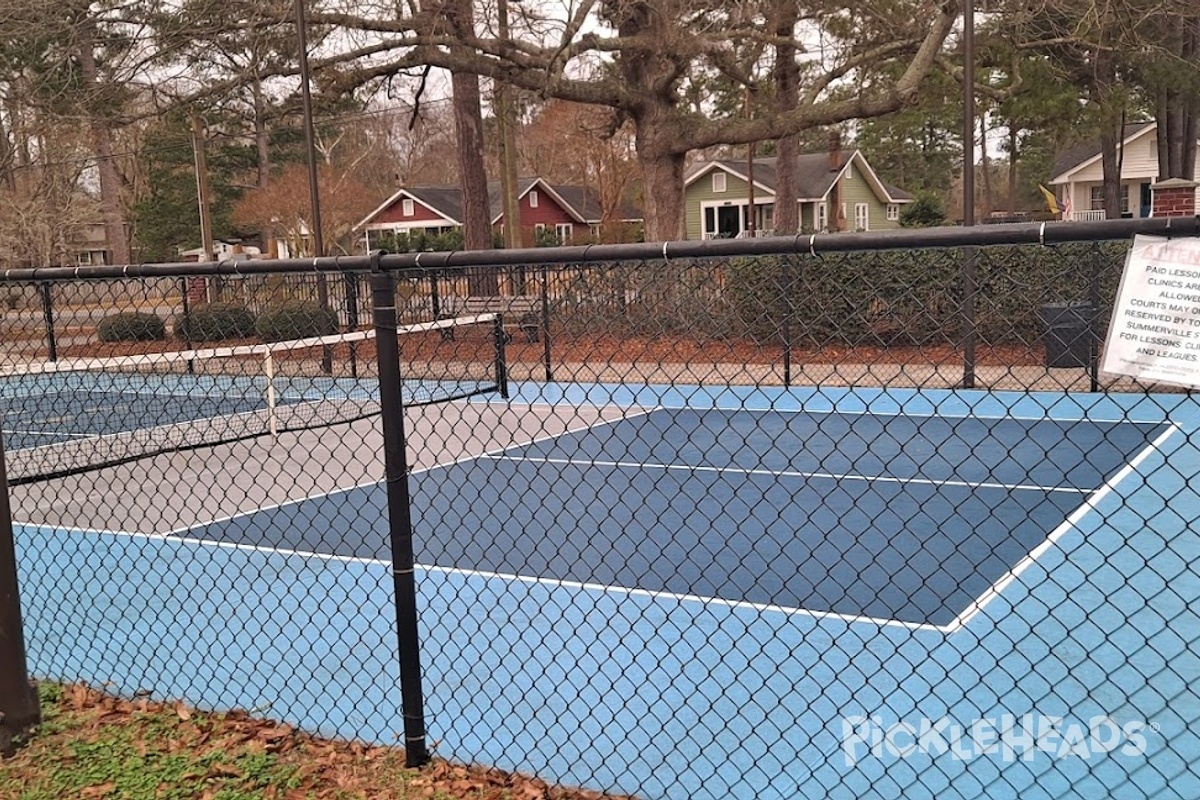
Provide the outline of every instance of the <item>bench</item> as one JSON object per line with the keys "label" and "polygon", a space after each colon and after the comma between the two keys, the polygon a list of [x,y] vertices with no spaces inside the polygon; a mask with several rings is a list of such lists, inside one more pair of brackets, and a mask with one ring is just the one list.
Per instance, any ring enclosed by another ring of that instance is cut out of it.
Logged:
{"label": "bench", "polygon": [[[502,315],[505,327],[517,327],[523,333],[527,342],[533,343],[538,342],[542,324],[542,303],[540,297],[532,295],[516,295],[512,296],[486,296],[450,297],[440,298],[438,319],[446,319],[459,316],[494,313]],[[444,329],[443,336],[453,339],[453,329]]]}

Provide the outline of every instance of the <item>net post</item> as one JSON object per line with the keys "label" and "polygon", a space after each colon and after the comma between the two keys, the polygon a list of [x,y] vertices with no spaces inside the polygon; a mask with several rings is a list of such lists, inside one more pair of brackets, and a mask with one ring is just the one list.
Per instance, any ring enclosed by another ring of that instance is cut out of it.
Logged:
{"label": "net post", "polygon": [[9,491],[2,438],[0,436],[0,755],[7,756],[12,754],[19,739],[41,721],[40,707],[36,689],[29,676],[24,639]]}
{"label": "net post", "polygon": [[542,264],[540,273],[540,303],[541,307],[540,322],[542,329],[543,353],[543,363],[546,382],[553,382],[552,363],[552,347],[550,329],[549,269],[547,264]]}
{"label": "net post", "polygon": [[977,336],[975,307],[977,291],[976,248],[969,245],[961,248],[962,265],[961,278],[962,301],[961,306],[963,329],[962,334],[963,360],[962,389],[975,389],[976,377],[976,340]]}
{"label": "net post", "polygon": [[1100,305],[1100,286],[1101,256],[1099,242],[1092,242],[1091,265],[1088,294],[1091,308],[1088,318],[1088,327],[1087,331],[1089,352],[1088,363],[1089,391],[1093,393],[1100,391],[1099,370],[1099,343],[1100,335],[1097,324]]}
{"label": "net post", "polygon": [[793,348],[792,329],[792,323],[795,310],[794,305],[792,278],[793,271],[789,268],[791,261],[790,257],[784,255],[781,259],[782,283],[782,291],[784,296],[782,330],[783,366],[783,381],[785,387],[790,387],[792,378],[792,352]]}
{"label": "net post", "polygon": [[[190,300],[189,296],[190,286],[190,279],[186,276],[180,278],[181,306],[184,323],[181,327],[184,334],[184,341],[185,349],[190,350],[194,347],[190,335],[190,325],[188,322],[190,315]],[[194,374],[195,370],[195,361],[190,358],[187,362],[187,370],[188,374]]]}
{"label": "net post", "polygon": [[395,300],[395,277],[379,269],[379,253],[372,254],[371,281],[383,434],[384,459],[387,489],[389,533],[393,576],[406,766],[414,769],[429,761],[426,739],[421,679],[420,648],[414,567],[413,536],[407,462]]}
{"label": "net post", "polygon": [[49,361],[54,362],[58,360],[56,335],[55,330],[55,317],[54,313],[52,285],[50,281],[44,281],[41,285],[41,295]]}
{"label": "net post", "polygon": [[[358,274],[346,272],[343,276],[347,322],[347,331],[356,331],[359,324],[359,295]],[[349,365],[351,378],[358,378],[357,349],[355,344],[351,343],[349,347]]]}
{"label": "net post", "polygon": [[505,399],[509,398],[509,391],[506,358],[506,335],[504,331],[502,314],[496,314],[493,320],[493,329],[492,336],[494,343],[495,380],[500,394]]}
{"label": "net post", "polygon": [[278,438],[277,397],[275,383],[275,364],[272,347],[268,344],[265,348],[264,357],[264,373],[266,381],[265,394],[270,434],[274,438]]}

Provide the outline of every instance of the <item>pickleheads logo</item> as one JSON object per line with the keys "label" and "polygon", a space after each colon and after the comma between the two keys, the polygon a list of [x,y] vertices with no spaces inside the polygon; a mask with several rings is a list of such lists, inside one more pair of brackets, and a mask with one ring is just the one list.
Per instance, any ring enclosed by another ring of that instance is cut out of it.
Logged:
{"label": "pickleheads logo", "polygon": [[1141,721],[1117,722],[1106,716],[1093,716],[1085,722],[1069,720],[1063,717],[1029,713],[1019,716],[1008,714],[981,718],[965,723],[946,718],[886,722],[881,716],[849,716],[841,718],[842,746],[847,766],[854,766],[867,757],[881,758],[888,756],[903,758],[918,754],[968,760],[983,756],[997,757],[1006,762],[1033,760],[1039,752],[1054,758],[1090,758],[1116,752],[1131,757],[1144,755],[1147,747],[1146,733],[1158,727]]}

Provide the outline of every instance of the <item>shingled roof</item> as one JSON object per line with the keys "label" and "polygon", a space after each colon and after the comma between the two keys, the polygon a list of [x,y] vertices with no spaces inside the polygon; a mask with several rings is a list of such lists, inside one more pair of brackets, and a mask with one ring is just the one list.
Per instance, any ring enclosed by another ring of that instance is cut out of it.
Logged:
{"label": "shingled roof", "polygon": [[[407,196],[428,207],[454,223],[461,224],[463,217],[462,189],[457,185],[442,185],[438,186],[414,186],[401,188],[355,226],[363,226],[385,209],[392,206],[401,196]],[[598,193],[590,187],[569,185],[553,185],[539,178],[521,178],[518,182],[518,197],[523,196],[536,185],[540,185],[561,199],[565,210],[583,223],[600,223],[602,212]],[[487,186],[489,217],[494,222],[504,214],[501,182],[489,182]],[[641,210],[626,203],[621,210],[622,220],[641,220]]]}
{"label": "shingled roof", "polygon": [[[1098,138],[1094,140],[1076,145],[1059,153],[1050,169],[1050,179],[1056,179],[1088,161],[1100,155],[1101,146]],[[1125,124],[1121,141],[1127,141],[1156,124],[1152,121],[1143,121]]]}
{"label": "shingled roof", "polygon": [[[830,152],[800,154],[797,158],[796,166],[798,194],[801,199],[816,199],[824,197],[832,188],[835,181],[847,164],[857,155],[863,164],[869,165],[855,148],[838,153],[838,169],[830,170]],[[772,192],[776,192],[778,157],[764,157],[754,159],[754,183]],[[726,171],[745,178],[749,169],[746,159],[719,159],[714,161],[699,163],[691,170],[686,179],[688,183],[717,164]],[[914,199],[912,195],[875,177],[892,200],[902,201]]]}

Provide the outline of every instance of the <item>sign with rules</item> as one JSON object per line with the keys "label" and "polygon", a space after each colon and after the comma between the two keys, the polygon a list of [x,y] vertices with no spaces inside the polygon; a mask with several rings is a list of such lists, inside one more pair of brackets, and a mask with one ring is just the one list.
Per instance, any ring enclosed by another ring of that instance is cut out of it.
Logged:
{"label": "sign with rules", "polygon": [[1126,262],[1105,344],[1102,368],[1105,373],[1129,376],[1148,382],[1163,382],[1200,389],[1200,238],[1170,239],[1140,235],[1135,238]]}

